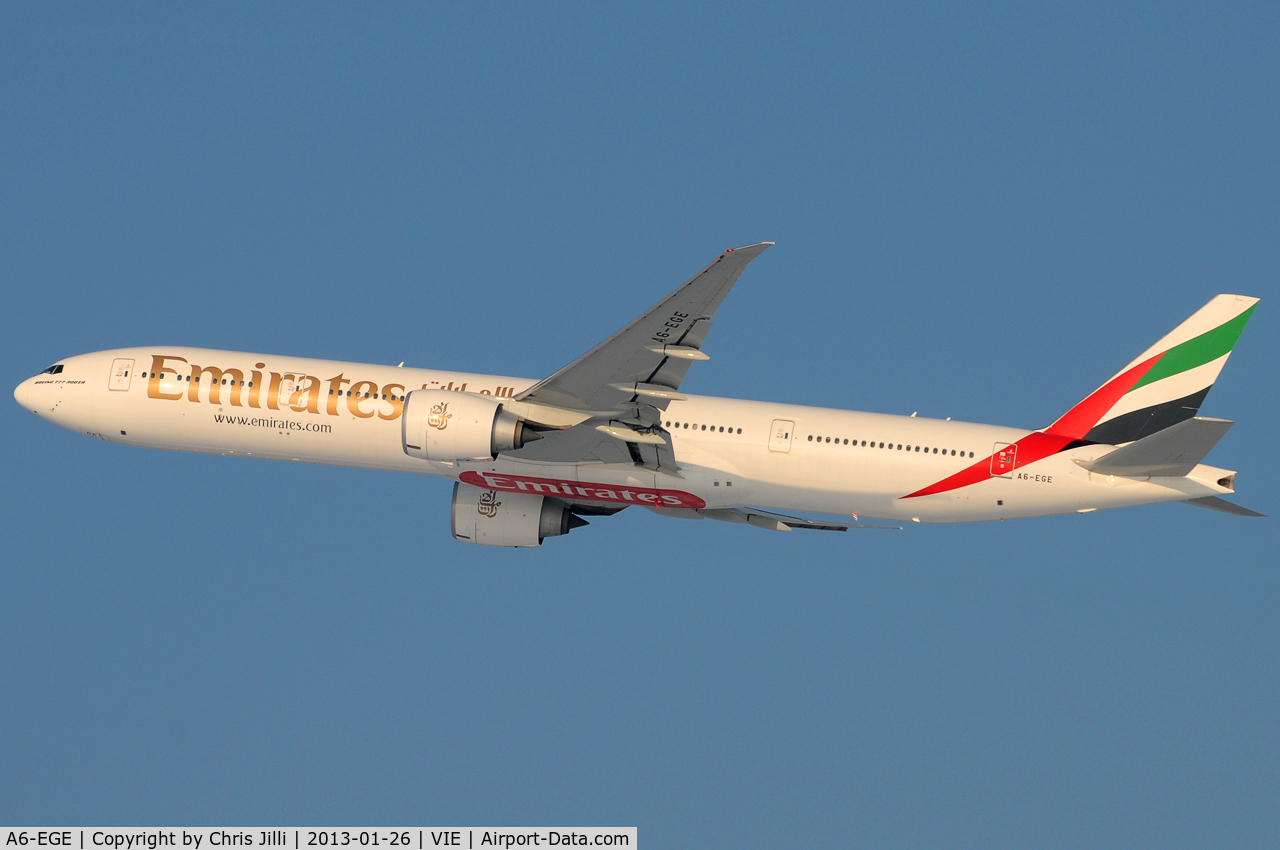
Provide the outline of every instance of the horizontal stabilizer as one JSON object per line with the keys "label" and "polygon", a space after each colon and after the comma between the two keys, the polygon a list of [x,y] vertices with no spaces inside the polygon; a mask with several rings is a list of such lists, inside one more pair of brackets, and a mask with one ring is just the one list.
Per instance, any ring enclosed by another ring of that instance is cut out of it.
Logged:
{"label": "horizontal stabilizer", "polygon": [[703,508],[697,512],[707,518],[723,521],[745,523],[768,530],[789,531],[796,529],[846,531],[850,529],[874,529],[901,530],[900,526],[886,526],[834,523],[811,520],[773,513],[753,508],[741,508],[723,509]]}
{"label": "horizontal stabilizer", "polygon": [[1215,496],[1187,500],[1182,503],[1238,516],[1265,517],[1266,515],[1248,509]]}
{"label": "horizontal stabilizer", "polygon": [[1179,477],[1187,475],[1208,453],[1234,423],[1226,420],[1194,416],[1120,448],[1094,461],[1077,461],[1080,465],[1094,473],[1130,477]]}

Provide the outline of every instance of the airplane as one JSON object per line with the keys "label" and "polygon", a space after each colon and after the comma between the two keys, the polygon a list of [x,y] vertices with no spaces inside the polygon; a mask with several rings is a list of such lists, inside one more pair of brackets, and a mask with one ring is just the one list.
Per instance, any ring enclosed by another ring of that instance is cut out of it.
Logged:
{"label": "airplane", "polygon": [[[456,540],[487,546],[529,547],[635,505],[668,517],[728,521],[776,531],[899,527],[864,524],[863,517],[907,523],[959,523],[1077,513],[1173,501],[1243,516],[1262,515],[1221,498],[1234,492],[1236,472],[1200,462],[1234,423],[1197,414],[1259,299],[1220,294],[1052,423],[1038,430],[935,419],[683,394],[680,385],[693,364],[711,359],[703,349],[716,311],[749,263],[774,243],[764,242],[724,251],[693,277],[599,345],[544,380],[173,346],[124,348],[69,357],[22,382],[14,392],[17,403],[55,424],[110,442],[149,448],[418,473],[452,478],[451,531]],[[791,511],[837,516],[840,521],[797,517]]]}

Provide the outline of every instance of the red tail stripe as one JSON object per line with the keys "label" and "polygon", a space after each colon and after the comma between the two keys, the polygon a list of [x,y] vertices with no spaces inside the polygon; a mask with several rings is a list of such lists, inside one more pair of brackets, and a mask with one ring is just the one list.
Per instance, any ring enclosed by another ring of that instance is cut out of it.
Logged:
{"label": "red tail stripe", "polygon": [[[1073,441],[1082,439],[1115,404],[1121,397],[1131,389],[1162,356],[1163,352],[1117,376],[1067,412],[1044,431],[1031,433],[1016,442],[1016,467],[1022,467],[1056,453]],[[927,487],[902,497],[904,499],[935,494],[981,482],[991,477],[991,455],[969,467]]]}
{"label": "red tail stripe", "polygon": [[1110,381],[1064,414],[1046,429],[1047,433],[1068,437],[1072,440],[1082,439],[1097,423],[1146,373],[1165,354],[1162,352],[1126,371]]}
{"label": "red tail stripe", "polygon": [[[1016,467],[1020,468],[1056,453],[1073,440],[1068,436],[1034,432],[1027,435],[1016,442]],[[930,495],[978,483],[991,478],[991,456],[988,456],[965,469],[927,487],[902,497],[904,499]]]}

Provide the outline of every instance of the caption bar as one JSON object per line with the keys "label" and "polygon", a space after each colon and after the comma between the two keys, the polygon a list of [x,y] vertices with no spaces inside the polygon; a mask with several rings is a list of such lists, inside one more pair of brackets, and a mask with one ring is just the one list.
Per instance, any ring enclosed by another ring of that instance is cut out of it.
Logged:
{"label": "caption bar", "polygon": [[158,850],[177,847],[186,850],[209,850],[213,848],[272,848],[276,850],[305,850],[309,848],[403,848],[407,850],[425,850],[438,847],[484,850],[491,848],[597,847],[636,848],[637,827],[518,827],[272,828],[0,828],[4,840],[0,850],[15,848],[55,848],[61,850]]}

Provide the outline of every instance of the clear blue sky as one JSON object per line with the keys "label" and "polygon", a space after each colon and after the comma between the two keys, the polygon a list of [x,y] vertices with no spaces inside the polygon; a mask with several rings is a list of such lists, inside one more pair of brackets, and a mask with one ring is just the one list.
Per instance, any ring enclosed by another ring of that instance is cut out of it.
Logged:
{"label": "clear blue sky", "polygon": [[[1210,461],[1239,471],[1239,503],[1279,516],[1277,442],[1280,15],[1274,4],[1032,6],[502,5],[7,5],[0,8],[0,277],[5,320],[0,367],[9,387],[65,355],[128,345],[183,344],[543,377],[585,351],[730,245],[776,240],[731,295],[685,388],[695,392],[1042,427],[1219,291],[1264,298],[1202,412],[1239,421]],[[491,551],[448,537],[448,482],[423,477],[157,452],[105,444],[57,428],[5,401],[0,426],[9,457],[0,474],[0,822],[142,824],[637,824],[644,846],[1125,847],[1276,846],[1280,841],[1280,611],[1276,519],[1245,520],[1174,505],[1050,519],[881,533],[780,534],[628,511],[531,551]]]}

